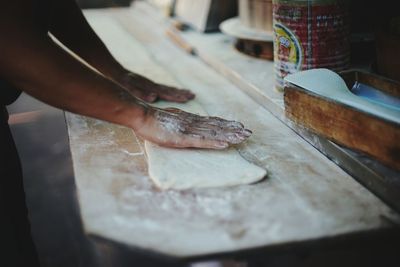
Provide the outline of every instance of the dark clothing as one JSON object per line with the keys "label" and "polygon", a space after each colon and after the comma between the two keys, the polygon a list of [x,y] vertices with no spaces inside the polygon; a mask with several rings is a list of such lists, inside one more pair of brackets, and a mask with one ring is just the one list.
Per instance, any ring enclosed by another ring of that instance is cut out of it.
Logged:
{"label": "dark clothing", "polygon": [[8,123],[8,114],[4,104],[9,104],[15,100],[19,96],[20,91],[14,89],[7,84],[0,81],[0,215],[0,266],[5,266],[10,267],[19,266],[39,266],[39,263],[36,251],[31,235],[24,192],[21,165]]}
{"label": "dark clothing", "polygon": [[[36,267],[40,266],[35,247],[31,235],[30,226],[25,199],[25,194],[23,186],[23,180],[21,167],[19,157],[10,130],[8,123],[8,114],[5,106],[10,104],[16,100],[21,93],[21,91],[15,88],[0,77],[0,266],[15,267]],[[40,28],[46,32],[48,31],[49,19],[48,4],[54,1],[44,0],[33,0],[31,4]]]}
{"label": "dark clothing", "polygon": [[[0,72],[0,266],[11,267],[18,266],[35,267],[39,266],[39,263],[35,247],[31,236],[30,227],[25,200],[25,194],[23,186],[22,172],[19,157],[10,130],[8,123],[8,114],[5,106],[10,104],[16,100],[22,92],[4,80]],[[48,11],[57,5],[57,1],[43,0],[33,0],[27,3],[32,9],[38,27],[46,33],[48,32],[52,13]]]}
{"label": "dark clothing", "polygon": [[0,116],[2,116],[2,119],[5,119],[5,114],[3,108],[6,105],[8,105],[15,101],[21,93],[21,91],[15,88],[6,82],[4,80],[0,79],[0,108],[2,109],[1,112]]}

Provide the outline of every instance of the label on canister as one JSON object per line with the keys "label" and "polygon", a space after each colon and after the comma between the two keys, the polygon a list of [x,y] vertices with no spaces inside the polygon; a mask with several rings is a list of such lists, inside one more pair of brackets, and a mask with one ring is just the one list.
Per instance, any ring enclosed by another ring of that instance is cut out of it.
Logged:
{"label": "label on canister", "polygon": [[335,71],[339,71],[347,68],[350,60],[350,48],[348,16],[346,2],[339,0],[273,0],[273,7],[274,31],[274,59],[276,83],[276,87],[279,91],[283,89],[283,78],[288,74],[303,70],[315,68],[327,68]]}

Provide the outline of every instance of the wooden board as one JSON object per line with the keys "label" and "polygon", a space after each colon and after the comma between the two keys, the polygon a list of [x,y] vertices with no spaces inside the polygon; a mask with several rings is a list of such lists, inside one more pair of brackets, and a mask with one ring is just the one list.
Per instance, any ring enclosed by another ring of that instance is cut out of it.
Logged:
{"label": "wooden board", "polygon": [[234,39],[224,34],[200,34],[193,31],[181,32],[181,37],[196,53],[202,60],[229,80],[258,103],[269,111],[283,122],[294,130],[308,142],[350,174],[377,195],[399,211],[400,211],[400,184],[399,173],[368,157],[355,151],[342,147],[327,139],[309,131],[304,127],[300,127],[285,117],[284,108],[283,94],[274,90],[274,70],[272,61],[262,60],[251,57],[238,52],[234,47]]}
{"label": "wooden board", "polygon": [[225,188],[161,191],[154,187],[147,174],[146,161],[141,143],[130,129],[67,113],[67,120],[81,215],[86,233],[96,235],[138,248],[180,258],[187,258],[302,242],[327,238],[357,232],[384,229],[400,222],[400,216],[308,144],[290,129],[228,81],[196,58],[184,53],[165,37],[165,30],[161,26],[164,18],[153,15],[145,3],[136,3],[132,9],[89,11],[85,13],[91,24],[118,60],[128,68],[145,75],[157,81],[189,88],[197,94],[197,100],[210,114],[243,121],[254,133],[251,139],[236,148],[244,158],[268,170],[269,178],[257,184]]}
{"label": "wooden board", "polygon": [[[288,82],[285,86],[284,98],[286,115],[295,122],[325,137],[338,143],[362,152],[367,154],[395,169],[400,170],[400,124],[390,121],[385,120],[373,114],[362,111],[352,106],[341,103],[333,99],[325,97],[299,87]],[[400,90],[400,84],[391,83],[385,79],[359,72],[346,73],[348,84],[353,85],[355,81],[353,76],[353,82],[350,82],[350,76],[360,75],[363,79],[359,81],[367,85],[371,85],[393,93],[399,94]],[[370,80],[372,83],[365,83]]]}

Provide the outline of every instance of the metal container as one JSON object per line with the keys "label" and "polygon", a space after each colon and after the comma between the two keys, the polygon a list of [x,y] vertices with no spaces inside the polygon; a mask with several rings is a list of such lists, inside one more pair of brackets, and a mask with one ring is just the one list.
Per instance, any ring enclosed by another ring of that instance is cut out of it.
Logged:
{"label": "metal container", "polygon": [[283,90],[283,78],[288,74],[303,70],[315,68],[326,68],[336,71],[341,71],[348,68],[350,61],[350,35],[348,11],[346,0],[273,0],[274,53],[276,88],[279,92]]}

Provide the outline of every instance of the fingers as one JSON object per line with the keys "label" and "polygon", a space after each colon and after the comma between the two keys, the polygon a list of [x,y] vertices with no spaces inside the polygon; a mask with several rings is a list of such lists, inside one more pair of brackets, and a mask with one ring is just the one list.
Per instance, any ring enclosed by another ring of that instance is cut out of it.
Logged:
{"label": "fingers", "polygon": [[142,76],[129,72],[119,83],[125,88],[133,95],[147,102],[154,102],[158,99],[174,102],[183,103],[188,101],[194,99],[195,94],[188,90],[178,89],[174,87],[169,86],[156,83]]}
{"label": "fingers", "polygon": [[182,90],[164,86],[161,87],[163,87],[169,88],[164,90],[158,89],[151,90],[134,89],[130,89],[130,93],[139,98],[147,102],[153,103],[154,102],[158,100],[158,99],[167,101],[180,103],[184,103],[195,98],[195,95],[191,92],[187,90]]}
{"label": "fingers", "polygon": [[157,128],[147,131],[150,139],[161,145],[173,147],[188,147],[201,148],[222,149],[226,148],[230,145],[238,144],[243,142],[251,136],[252,132],[244,127],[242,123],[235,121],[226,120],[218,117],[208,117],[200,116],[177,109],[173,108],[167,109],[156,109],[153,116],[155,120]]}
{"label": "fingers", "polygon": [[133,88],[129,89],[129,93],[138,98],[144,101],[151,103],[155,102],[158,98],[158,97],[157,93],[151,92],[145,92],[141,90],[137,89],[131,89]]}
{"label": "fingers", "polygon": [[[197,147],[206,146],[207,148],[210,144],[216,148],[218,147],[223,148],[227,145],[232,144],[237,144],[241,143],[247,139],[251,136],[252,132],[244,127],[240,122],[232,121],[225,120],[217,117],[202,117],[191,114],[189,115],[193,117],[193,119],[184,129],[183,133],[185,136],[189,136],[193,143]],[[183,119],[186,121],[191,121],[187,117]],[[184,114],[187,116],[188,113]]]}
{"label": "fingers", "polygon": [[191,147],[195,148],[218,149],[224,149],[229,147],[229,145],[238,144],[242,142],[248,138],[251,134],[250,130],[246,130],[243,134],[227,134],[223,135],[202,129],[198,129],[195,133],[185,133],[179,143],[174,144],[175,147]]}
{"label": "fingers", "polygon": [[143,100],[150,103],[154,103],[158,98],[158,95],[155,93],[147,93],[149,94],[144,93],[143,95],[144,95],[142,99]]}
{"label": "fingers", "polygon": [[214,117],[200,116],[177,109],[173,108],[169,108],[164,110],[170,112],[170,116],[174,116],[176,119],[181,121],[181,123],[186,124],[180,129],[183,129],[182,133],[186,135],[195,136],[203,140],[214,140],[231,144],[238,144],[242,142],[251,136],[252,132],[244,127],[242,123],[235,121],[226,120],[218,117]]}
{"label": "fingers", "polygon": [[207,117],[200,117],[200,115],[198,119],[197,117],[197,121],[200,123],[204,123],[216,126],[217,127],[221,127],[219,126],[223,125],[226,127],[234,129],[240,129],[244,128],[244,125],[242,123],[235,121],[230,121],[217,117],[211,117],[205,116]]}
{"label": "fingers", "polygon": [[241,127],[239,128],[232,128],[229,124],[225,125],[221,125],[217,127],[212,124],[201,124],[199,125],[190,126],[186,129],[184,134],[196,137],[203,140],[213,140],[230,144],[238,144],[244,141],[251,136],[252,132],[249,130]]}
{"label": "fingers", "polygon": [[160,99],[173,102],[184,103],[195,98],[195,94],[188,90],[178,89],[173,87],[165,86],[160,86],[159,88],[154,91],[157,92],[157,93]]}
{"label": "fingers", "polygon": [[206,136],[206,138],[213,138],[219,141],[226,142],[230,144],[238,144],[244,141],[251,136],[252,132],[249,130],[244,128],[243,124],[235,121],[230,121],[221,119],[221,118],[212,117],[198,124],[194,130]]}
{"label": "fingers", "polygon": [[229,143],[223,141],[213,140],[206,139],[200,136],[187,136],[179,145],[179,147],[203,148],[206,149],[217,149],[219,150],[224,149],[229,147]]}

